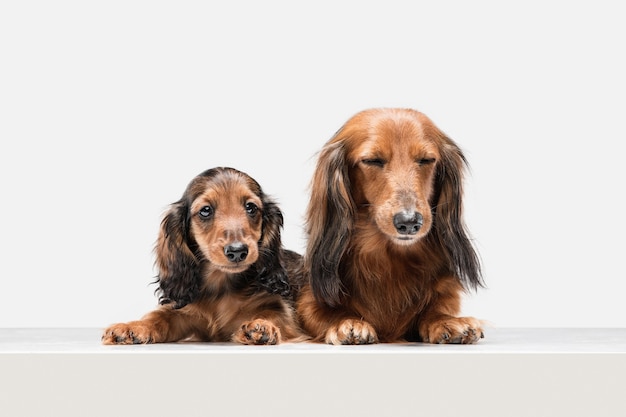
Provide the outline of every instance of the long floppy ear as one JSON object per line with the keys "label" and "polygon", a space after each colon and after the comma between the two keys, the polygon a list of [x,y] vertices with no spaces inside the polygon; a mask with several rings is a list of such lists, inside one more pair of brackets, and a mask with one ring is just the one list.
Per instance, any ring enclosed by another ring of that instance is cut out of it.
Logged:
{"label": "long floppy ear", "polygon": [[286,271],[281,263],[282,249],[281,230],[283,226],[283,215],[277,204],[261,192],[260,197],[263,203],[262,216],[262,235],[259,244],[259,258],[255,264],[254,272],[256,276],[256,282],[263,288],[270,293],[288,297],[291,295],[291,289]]}
{"label": "long floppy ear", "polygon": [[466,160],[460,148],[450,139],[442,135],[443,143],[441,151],[441,160],[437,166],[435,192],[434,212],[436,233],[448,256],[451,271],[457,275],[466,289],[475,289],[480,286],[484,286],[479,258],[469,238],[463,219],[463,208],[462,204],[463,192],[463,174],[468,165]]}
{"label": "long floppy ear", "polygon": [[345,150],[340,131],[320,152],[315,172],[311,184],[311,197],[307,212],[307,228],[308,240],[305,258],[305,268],[310,274],[310,282],[315,298],[319,301],[331,307],[338,306],[345,292],[340,275],[339,265],[342,258],[347,249],[354,225],[354,217],[356,211],[351,193],[350,182]]}
{"label": "long floppy ear", "polygon": [[160,231],[155,249],[158,271],[157,282],[159,286],[158,292],[160,293],[159,300],[161,304],[175,303],[175,308],[180,308],[193,301],[199,292],[201,283],[201,272],[200,263],[189,244],[189,207],[182,199],[172,205],[161,222]]}

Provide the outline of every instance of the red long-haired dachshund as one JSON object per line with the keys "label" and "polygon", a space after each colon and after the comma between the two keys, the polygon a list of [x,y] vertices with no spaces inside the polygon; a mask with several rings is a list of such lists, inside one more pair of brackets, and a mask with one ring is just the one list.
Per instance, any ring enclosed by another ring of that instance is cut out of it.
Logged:
{"label": "red long-haired dachshund", "polygon": [[257,182],[248,175],[235,169],[218,167],[203,172],[190,182],[181,199],[170,206],[161,223],[159,235],[155,246],[158,290],[161,306],[139,320],[111,325],[105,330],[102,338],[103,344],[126,344],[172,342],[190,340],[252,344],[275,344],[306,339],[296,322],[292,286],[289,280],[295,270],[301,267],[301,255],[282,248],[281,237],[283,215],[276,203],[265,194]]}
{"label": "red long-haired dachshund", "polygon": [[484,336],[481,321],[471,317],[459,317],[462,291],[483,286],[480,260],[468,236],[462,217],[462,183],[466,160],[459,147],[440,130],[423,114],[414,109],[367,109],[350,118],[321,150],[311,184],[311,196],[306,215],[307,248],[304,258],[304,280],[297,304],[298,315],[304,329],[317,341],[332,344],[365,344],[381,342],[416,341],[435,343],[474,343]]}

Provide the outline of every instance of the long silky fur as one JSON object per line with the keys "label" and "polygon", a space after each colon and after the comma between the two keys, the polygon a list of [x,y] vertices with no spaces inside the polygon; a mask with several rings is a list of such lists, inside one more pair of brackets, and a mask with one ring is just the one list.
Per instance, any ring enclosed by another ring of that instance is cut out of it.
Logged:
{"label": "long silky fur", "polygon": [[434,200],[431,204],[434,221],[434,228],[431,232],[445,250],[451,272],[458,277],[466,290],[475,290],[479,287],[484,286],[479,258],[468,236],[467,229],[462,218],[463,174],[464,170],[468,168],[468,163],[460,148],[447,137],[441,136],[444,144],[441,154],[442,160],[436,170]]}
{"label": "long silky fur", "polygon": [[[335,142],[324,148],[320,153],[312,184],[325,184],[325,188],[319,187],[313,187],[307,215],[308,220],[307,233],[309,237],[307,249],[304,261],[306,270],[317,278],[311,281],[311,287],[317,299],[332,307],[338,306],[345,292],[339,273],[340,262],[346,251],[351,238],[354,225],[354,219],[356,211],[350,189],[350,182],[344,146],[341,142]],[[338,132],[335,137],[342,133]]]}
{"label": "long silky fur", "polygon": [[202,280],[201,271],[201,265],[202,259],[198,259],[198,254],[194,253],[193,247],[195,243],[189,235],[189,201],[184,197],[172,205],[170,209],[166,214],[161,223],[159,236],[155,250],[158,273],[155,283],[159,285],[157,289],[160,304],[174,303],[176,308],[180,308],[192,302],[199,293]]}

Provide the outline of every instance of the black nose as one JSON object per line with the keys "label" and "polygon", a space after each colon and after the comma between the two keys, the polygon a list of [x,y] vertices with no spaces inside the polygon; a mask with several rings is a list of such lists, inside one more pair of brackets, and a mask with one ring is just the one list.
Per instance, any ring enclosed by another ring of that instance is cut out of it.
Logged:
{"label": "black nose", "polygon": [[224,253],[227,258],[230,262],[234,262],[234,263],[242,261],[247,257],[248,251],[248,246],[240,242],[236,242],[228,245],[224,248]]}
{"label": "black nose", "polygon": [[394,225],[398,233],[405,235],[413,235],[417,233],[421,227],[423,223],[423,217],[420,213],[416,212],[408,212],[404,211],[394,215],[393,220]]}

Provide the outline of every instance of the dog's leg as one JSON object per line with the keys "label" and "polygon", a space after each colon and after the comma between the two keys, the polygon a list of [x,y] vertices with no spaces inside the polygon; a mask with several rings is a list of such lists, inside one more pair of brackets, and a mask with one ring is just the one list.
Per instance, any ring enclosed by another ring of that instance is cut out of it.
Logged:
{"label": "dog's leg", "polygon": [[311,290],[309,287],[305,287],[300,293],[296,308],[300,322],[307,333],[310,334],[315,342],[324,342],[328,344],[341,345],[373,344],[379,341],[375,329],[369,323],[346,312],[341,309],[329,309],[316,302]]}
{"label": "dog's leg", "polygon": [[151,312],[146,315],[140,320],[133,321],[126,323],[120,323],[112,325],[105,330],[102,337],[103,344],[141,344],[179,341],[191,335],[191,321],[183,311],[179,310],[175,310],[168,306],[164,306],[159,309]]}
{"label": "dog's leg", "polygon": [[462,288],[456,279],[452,277],[440,279],[436,286],[437,297],[433,297],[435,301],[430,304],[420,316],[418,320],[419,335],[424,342],[431,343],[441,343],[470,344],[479,341],[484,335],[482,324],[478,319],[471,317],[457,317],[460,310],[460,296],[462,292]]}

